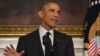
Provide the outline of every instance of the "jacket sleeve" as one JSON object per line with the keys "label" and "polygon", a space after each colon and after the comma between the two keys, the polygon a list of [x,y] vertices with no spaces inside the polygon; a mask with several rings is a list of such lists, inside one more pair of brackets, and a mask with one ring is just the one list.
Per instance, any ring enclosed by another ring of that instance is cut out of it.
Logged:
{"label": "jacket sleeve", "polygon": [[74,48],[72,38],[70,36],[68,41],[67,48],[67,56],[75,56],[74,52]]}
{"label": "jacket sleeve", "polygon": [[24,49],[24,54],[21,56],[25,56],[26,52],[26,47],[25,42],[26,42],[21,36],[18,41],[17,47],[16,51],[19,52],[23,51]]}

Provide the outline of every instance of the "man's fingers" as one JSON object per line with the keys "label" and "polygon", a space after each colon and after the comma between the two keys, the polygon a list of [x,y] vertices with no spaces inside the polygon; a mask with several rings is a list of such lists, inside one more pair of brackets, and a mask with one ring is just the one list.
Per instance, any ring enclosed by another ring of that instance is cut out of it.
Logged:
{"label": "man's fingers", "polygon": [[6,49],[10,51],[12,50],[10,47],[6,46]]}
{"label": "man's fingers", "polygon": [[4,48],[2,49],[6,52],[7,52],[9,51]]}
{"label": "man's fingers", "polygon": [[10,45],[13,50],[15,50],[14,46],[11,44]]}
{"label": "man's fingers", "polygon": [[8,56],[8,53],[3,53],[4,56]]}
{"label": "man's fingers", "polygon": [[10,51],[6,49],[2,49],[6,52],[8,52]]}
{"label": "man's fingers", "polygon": [[20,56],[21,55],[26,52],[24,50],[20,52]]}
{"label": "man's fingers", "polygon": [[10,48],[9,46],[5,46],[7,47],[3,49],[6,53],[9,53],[10,51],[10,53],[15,51],[14,47],[10,44]]}

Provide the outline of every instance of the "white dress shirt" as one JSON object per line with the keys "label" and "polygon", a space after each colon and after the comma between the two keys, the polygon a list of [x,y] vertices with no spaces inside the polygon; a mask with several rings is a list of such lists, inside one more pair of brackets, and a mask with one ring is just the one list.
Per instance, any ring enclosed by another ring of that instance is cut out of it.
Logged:
{"label": "white dress shirt", "polygon": [[53,46],[54,34],[54,30],[52,29],[48,31],[44,28],[41,26],[39,28],[40,39],[43,51],[43,52],[45,56],[45,46],[43,44],[43,36],[48,32],[50,32],[49,38],[50,36],[51,43]]}

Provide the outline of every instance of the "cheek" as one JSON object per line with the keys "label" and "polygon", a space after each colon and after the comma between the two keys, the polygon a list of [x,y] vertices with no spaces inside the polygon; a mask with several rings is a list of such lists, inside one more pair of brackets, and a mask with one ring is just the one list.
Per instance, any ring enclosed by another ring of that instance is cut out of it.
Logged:
{"label": "cheek", "polygon": [[49,20],[48,16],[46,16],[43,18],[43,22],[44,21],[47,23],[49,23],[50,19]]}
{"label": "cheek", "polygon": [[45,13],[43,16],[44,19],[42,19],[48,23],[50,23],[50,21],[52,17],[53,16],[49,13]]}
{"label": "cheek", "polygon": [[50,21],[51,17],[51,15],[45,15],[45,20],[46,20]]}

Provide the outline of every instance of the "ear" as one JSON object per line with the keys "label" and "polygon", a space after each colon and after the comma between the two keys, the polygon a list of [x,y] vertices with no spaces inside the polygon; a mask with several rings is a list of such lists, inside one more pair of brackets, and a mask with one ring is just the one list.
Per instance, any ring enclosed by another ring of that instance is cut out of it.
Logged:
{"label": "ear", "polygon": [[39,11],[38,14],[39,17],[42,18],[43,18],[43,11]]}

